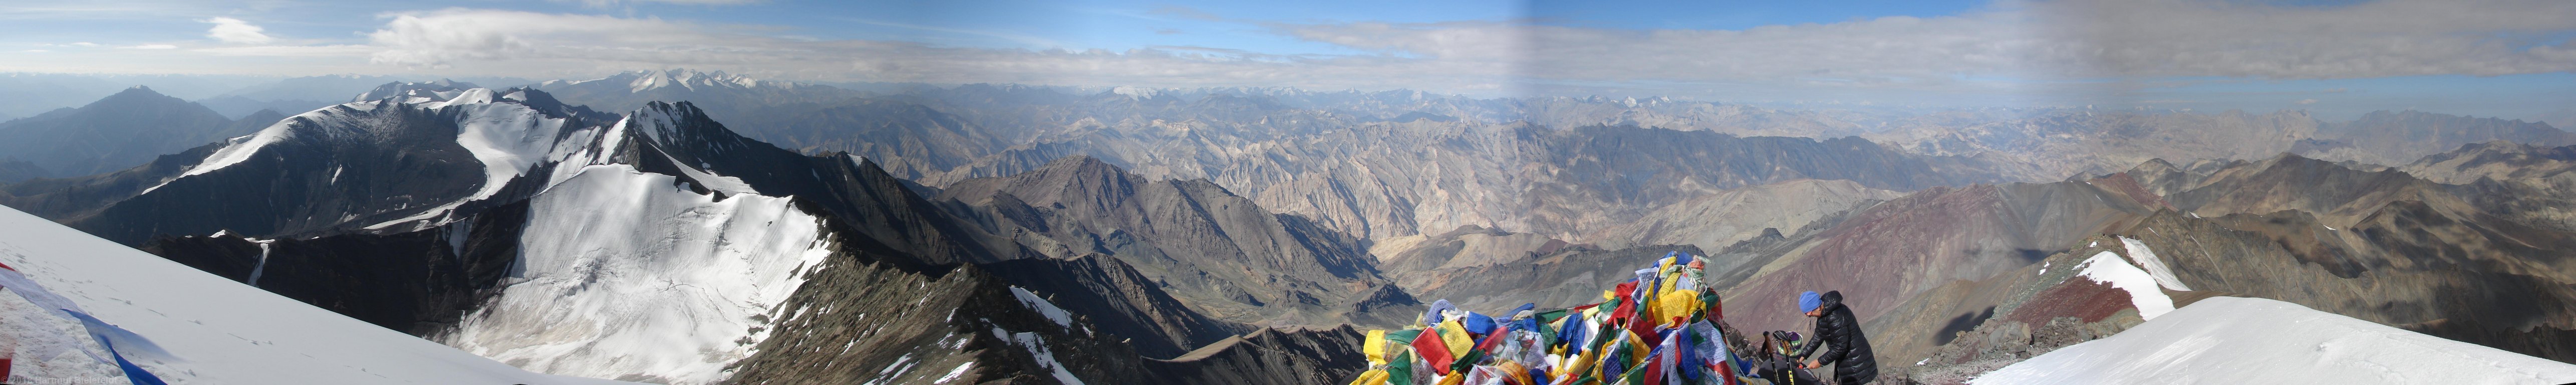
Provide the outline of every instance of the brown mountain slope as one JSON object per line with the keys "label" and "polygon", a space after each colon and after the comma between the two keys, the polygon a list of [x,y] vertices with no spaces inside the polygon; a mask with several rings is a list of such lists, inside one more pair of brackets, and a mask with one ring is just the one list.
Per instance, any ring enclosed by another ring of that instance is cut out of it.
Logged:
{"label": "brown mountain slope", "polygon": [[2088,182],[2061,182],[2044,184],[2012,184],[1928,189],[1856,212],[1794,246],[1773,246],[1780,255],[1761,265],[1736,267],[1754,271],[1740,284],[1724,287],[1730,321],[1740,327],[1758,330],[1804,330],[1809,325],[1796,311],[1794,298],[1801,291],[1839,290],[1864,323],[1883,315],[1921,293],[1958,280],[1980,280],[2034,263],[2089,235],[2118,227],[2155,209],[2111,188]]}

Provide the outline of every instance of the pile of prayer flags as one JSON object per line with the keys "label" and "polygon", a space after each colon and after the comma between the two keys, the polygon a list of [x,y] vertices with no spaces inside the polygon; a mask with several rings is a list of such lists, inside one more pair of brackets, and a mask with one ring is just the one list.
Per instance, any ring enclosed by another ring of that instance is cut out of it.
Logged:
{"label": "pile of prayer flags", "polygon": [[1562,309],[1540,310],[1533,303],[1490,315],[1458,308],[1445,300],[1436,301],[1413,326],[1397,331],[1369,330],[1362,349],[1371,365],[1352,385],[1593,385],[1742,384],[1737,375],[1737,358],[1722,345],[1725,338],[1713,324],[1719,320],[1719,302],[1714,294],[1702,291],[1703,265],[1694,255],[1672,252],[1602,294],[1603,302]]}

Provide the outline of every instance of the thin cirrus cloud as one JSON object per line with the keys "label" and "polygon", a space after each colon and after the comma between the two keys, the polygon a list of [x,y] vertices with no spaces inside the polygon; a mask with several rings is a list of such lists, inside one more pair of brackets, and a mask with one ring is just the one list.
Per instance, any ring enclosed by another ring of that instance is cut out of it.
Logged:
{"label": "thin cirrus cloud", "polygon": [[548,68],[567,72],[645,66],[721,66],[743,71],[830,80],[1039,83],[1076,85],[1213,86],[1245,85],[1375,89],[1406,88],[1473,94],[1526,92],[1550,87],[1703,88],[1716,84],[1869,89],[1971,87],[1993,82],[2046,83],[2108,78],[2217,77],[2324,79],[2433,75],[2504,75],[2576,71],[2576,44],[2552,37],[2575,29],[2576,1],[2464,2],[2393,0],[2330,7],[2280,6],[2199,0],[2005,2],[1955,16],[1891,17],[1833,23],[1765,26],[1741,30],[1629,29],[1559,26],[1524,21],[1251,23],[1283,38],[1331,44],[1363,52],[1349,55],[1268,55],[1216,47],[1205,49],[1146,48],[1123,51],[946,47],[906,41],[783,39],[728,26],[659,19],[475,9],[453,9],[392,15],[383,28],[369,35],[370,63],[416,68]]}

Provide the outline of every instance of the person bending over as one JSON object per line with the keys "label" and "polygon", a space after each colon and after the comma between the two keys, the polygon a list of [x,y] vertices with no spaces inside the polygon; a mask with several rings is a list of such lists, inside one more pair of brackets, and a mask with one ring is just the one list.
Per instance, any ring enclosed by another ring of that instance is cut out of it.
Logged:
{"label": "person bending over", "polygon": [[1812,340],[1799,346],[1793,357],[1804,359],[1818,352],[1818,345],[1831,345],[1820,350],[1824,353],[1801,364],[1800,368],[1815,369],[1829,363],[1834,365],[1833,383],[1841,385],[1865,384],[1876,379],[1877,373],[1874,354],[1854,315],[1842,302],[1842,295],[1837,291],[1829,291],[1821,294],[1808,290],[1800,295],[1799,304],[1806,316],[1815,318]]}

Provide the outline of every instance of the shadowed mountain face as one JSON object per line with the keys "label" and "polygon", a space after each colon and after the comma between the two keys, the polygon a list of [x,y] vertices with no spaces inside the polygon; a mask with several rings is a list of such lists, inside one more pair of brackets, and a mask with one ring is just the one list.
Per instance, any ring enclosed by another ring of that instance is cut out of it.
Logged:
{"label": "shadowed mountain face", "polygon": [[[148,162],[154,157],[251,133],[284,118],[275,112],[253,113],[238,120],[228,118],[201,105],[162,95],[144,87],[135,87],[78,108],[58,110],[35,116],[0,123],[0,155],[0,161],[25,161],[20,173],[32,177],[73,177],[104,173],[133,167]],[[22,177],[13,179],[0,175],[0,183],[13,183],[27,178]]]}
{"label": "shadowed mountain face", "polygon": [[1027,173],[1008,177],[965,180],[947,187],[938,199],[972,206],[960,212],[996,234],[1016,234],[1021,244],[1035,246],[1033,253],[1065,257],[1093,253],[1111,255],[1151,277],[1184,301],[1216,317],[1242,322],[1317,325],[1353,320],[1367,322],[1404,319],[1401,314],[1352,314],[1352,307],[1378,288],[1389,286],[1357,240],[1291,215],[1273,214],[1251,201],[1203,180],[1150,181],[1089,157],[1066,157]]}

